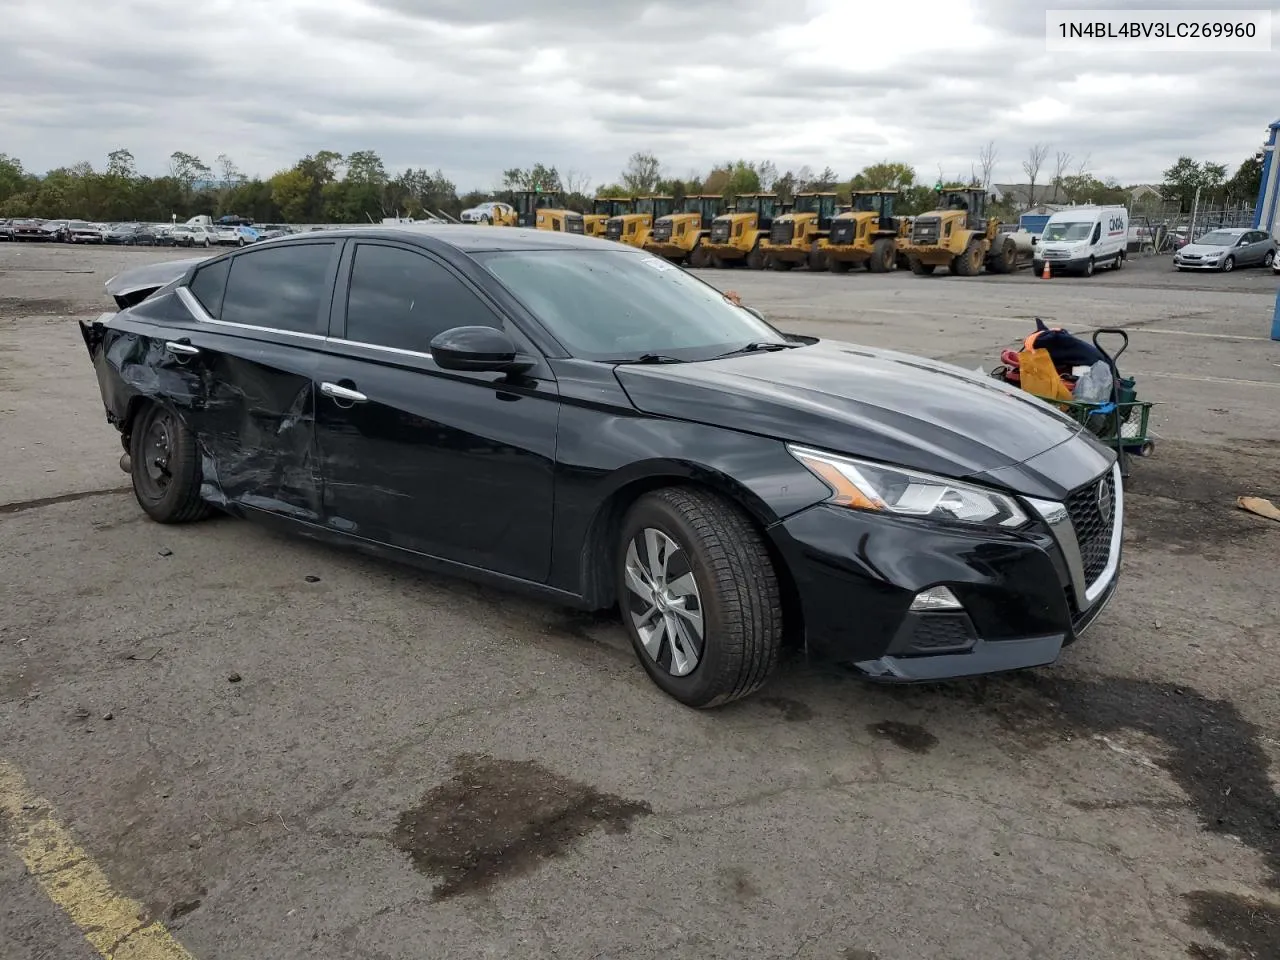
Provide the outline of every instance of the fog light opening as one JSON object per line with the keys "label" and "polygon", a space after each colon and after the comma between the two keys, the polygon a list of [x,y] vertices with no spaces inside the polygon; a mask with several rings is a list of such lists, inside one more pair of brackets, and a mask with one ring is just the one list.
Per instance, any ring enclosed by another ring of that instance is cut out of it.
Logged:
{"label": "fog light opening", "polygon": [[963,610],[963,606],[950,589],[944,586],[936,586],[920,592],[916,595],[910,607],[910,611],[921,612],[954,611]]}

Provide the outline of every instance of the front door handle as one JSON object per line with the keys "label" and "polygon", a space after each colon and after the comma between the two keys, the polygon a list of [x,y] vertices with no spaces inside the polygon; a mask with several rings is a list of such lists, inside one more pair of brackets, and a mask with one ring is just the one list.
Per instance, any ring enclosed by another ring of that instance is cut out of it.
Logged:
{"label": "front door handle", "polygon": [[329,382],[322,382],[320,391],[325,395],[341,403],[362,403],[368,400],[366,395],[353,389]]}
{"label": "front door handle", "polygon": [[176,341],[165,341],[165,348],[170,352],[180,356],[191,357],[199,355],[200,351],[198,348],[187,343]]}

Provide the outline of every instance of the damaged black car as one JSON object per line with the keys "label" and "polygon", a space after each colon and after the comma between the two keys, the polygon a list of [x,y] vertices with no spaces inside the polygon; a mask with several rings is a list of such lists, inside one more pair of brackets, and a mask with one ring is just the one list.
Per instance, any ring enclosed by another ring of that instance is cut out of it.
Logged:
{"label": "damaged black car", "polygon": [[120,431],[137,501],[149,516],[164,523],[197,521],[216,510],[268,521],[377,554],[514,588],[590,611],[617,607],[641,663],[657,685],[684,704],[707,708],[745,696],[764,684],[788,643],[888,681],[934,680],[1047,665],[1098,616],[1115,590],[1121,556],[1123,489],[1114,454],[1051,406],[987,377],[912,356],[780,332],[755,312],[666,260],[600,239],[529,230],[428,224],[331,230],[274,240],[215,257],[147,267],[114,277],[107,287],[122,310],[82,324],[109,422]]}

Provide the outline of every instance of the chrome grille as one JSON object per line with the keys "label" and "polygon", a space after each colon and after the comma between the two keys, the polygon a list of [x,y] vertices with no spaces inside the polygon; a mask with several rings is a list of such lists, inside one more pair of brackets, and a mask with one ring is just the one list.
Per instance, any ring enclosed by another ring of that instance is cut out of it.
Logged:
{"label": "chrome grille", "polygon": [[1104,571],[1110,557],[1111,543],[1115,514],[1116,493],[1114,476],[1110,471],[1100,479],[1071,493],[1066,500],[1067,511],[1077,539],[1086,583],[1092,585]]}
{"label": "chrome grille", "polygon": [[659,220],[655,225],[652,232],[652,239],[659,242],[666,242],[670,240],[672,233],[673,226],[672,221],[666,220]]}
{"label": "chrome grille", "polygon": [[575,234],[584,234],[585,230],[585,225],[584,218],[580,215],[565,216],[565,232]]}
{"label": "chrome grille", "polygon": [[729,242],[731,227],[731,222],[727,220],[717,220],[713,222],[710,233],[710,242],[715,243],[723,244]]}
{"label": "chrome grille", "polygon": [[788,245],[792,243],[794,232],[794,223],[791,221],[780,221],[774,223],[771,227],[769,237],[770,243],[776,245]]}
{"label": "chrome grille", "polygon": [[622,235],[624,223],[621,218],[611,218],[606,225],[605,235],[607,239],[618,241]]}

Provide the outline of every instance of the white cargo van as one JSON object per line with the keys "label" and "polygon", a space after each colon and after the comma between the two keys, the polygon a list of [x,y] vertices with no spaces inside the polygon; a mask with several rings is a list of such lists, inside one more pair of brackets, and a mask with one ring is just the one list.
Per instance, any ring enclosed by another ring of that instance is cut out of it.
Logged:
{"label": "white cargo van", "polygon": [[1033,252],[1033,269],[1038,277],[1042,272],[1047,261],[1053,274],[1071,272],[1091,276],[1096,267],[1121,268],[1127,256],[1128,214],[1126,207],[1118,206],[1073,206],[1053,213],[1045,224]]}

